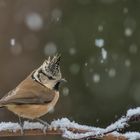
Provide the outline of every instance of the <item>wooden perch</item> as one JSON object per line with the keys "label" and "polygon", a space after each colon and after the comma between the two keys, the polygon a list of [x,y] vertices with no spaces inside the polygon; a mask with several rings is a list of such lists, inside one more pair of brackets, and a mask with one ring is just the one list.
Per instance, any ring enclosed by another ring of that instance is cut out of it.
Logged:
{"label": "wooden perch", "polygon": [[[24,130],[24,134],[22,134],[20,129],[16,131],[15,132],[10,130],[6,130],[0,131],[0,137],[4,137],[19,136],[40,136],[53,135],[57,135],[61,136],[63,135],[63,131],[62,130],[58,128],[59,129],[53,128],[44,132],[44,131],[40,129],[30,129]],[[108,134],[108,135],[101,136],[101,138],[99,135],[98,139],[107,140],[127,140],[124,136],[120,134],[120,136],[116,136],[112,134]],[[69,131],[71,131],[75,133],[82,133],[85,132],[83,133],[87,132],[83,130],[69,129]],[[54,130],[55,129],[57,130]]]}
{"label": "wooden perch", "polygon": [[[58,135],[64,138],[69,139],[74,139],[76,140],[81,139],[85,139],[94,138],[102,140],[131,140],[133,137],[133,140],[137,140],[140,139],[140,133],[138,132],[128,132],[124,134],[120,133],[123,130],[128,127],[131,123],[140,121],[140,107],[137,108],[128,110],[126,115],[122,117],[117,121],[114,123],[113,123],[105,128],[98,128],[90,126],[82,125],[79,124],[75,122],[71,122],[69,119],[65,118],[59,119],[51,122],[49,128],[44,128],[46,127],[42,124],[38,122],[31,122],[25,121],[22,129],[21,128],[21,127],[18,123],[6,122],[1,122],[0,125],[0,137],[15,136],[35,136],[40,135],[38,136],[44,135],[42,136],[51,135]],[[23,129],[24,133],[20,133],[23,131],[20,131]]]}
{"label": "wooden perch", "polygon": [[[13,132],[6,130],[8,131],[1,131],[0,133],[0,137],[16,136],[40,136],[53,135],[57,135],[61,136],[63,132],[60,130],[49,130],[45,132],[47,133],[45,133],[42,131],[38,129],[33,129],[35,130],[25,130],[23,135],[22,135],[20,130],[16,131],[17,132]],[[108,140],[127,140],[123,135],[121,136],[115,136],[111,134],[107,134],[109,135],[104,136],[100,138],[100,137],[97,139]]]}
{"label": "wooden perch", "polygon": [[16,132],[5,130],[6,131],[1,131],[0,133],[0,137],[16,136],[42,136],[45,135],[43,136],[48,135],[62,135],[62,131],[60,130],[48,130],[44,133],[42,130],[38,129],[31,129],[33,130],[30,129],[28,130],[24,130],[24,134],[21,133],[21,130],[17,130]]}

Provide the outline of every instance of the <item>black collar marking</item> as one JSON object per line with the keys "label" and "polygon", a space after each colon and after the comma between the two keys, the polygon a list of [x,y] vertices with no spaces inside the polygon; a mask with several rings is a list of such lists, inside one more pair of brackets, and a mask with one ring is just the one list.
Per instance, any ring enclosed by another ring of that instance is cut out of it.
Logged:
{"label": "black collar marking", "polygon": [[49,80],[56,80],[51,76],[50,76],[45,73],[44,73],[42,69],[41,70],[40,68],[39,73],[41,73],[45,76],[47,76]]}
{"label": "black collar marking", "polygon": [[61,81],[58,81],[53,88],[54,90],[58,91],[59,90],[60,82]]}
{"label": "black collar marking", "polygon": [[[40,81],[38,81],[34,76],[35,71],[33,73],[31,77],[32,77],[32,79],[44,87],[47,87],[41,83]],[[38,77],[38,78],[40,78]],[[39,80],[40,80],[40,79]]]}

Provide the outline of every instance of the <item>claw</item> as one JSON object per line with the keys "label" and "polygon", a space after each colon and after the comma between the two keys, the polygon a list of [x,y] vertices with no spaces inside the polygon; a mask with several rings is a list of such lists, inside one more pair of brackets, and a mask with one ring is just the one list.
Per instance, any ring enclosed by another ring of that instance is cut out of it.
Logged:
{"label": "claw", "polygon": [[57,129],[57,127],[53,127],[53,130],[56,131]]}
{"label": "claw", "polygon": [[21,135],[25,135],[24,134],[23,124],[20,117],[19,118],[19,122],[21,133]]}
{"label": "claw", "polygon": [[20,132],[21,130],[21,135],[24,135],[24,130],[22,126],[21,127]]}

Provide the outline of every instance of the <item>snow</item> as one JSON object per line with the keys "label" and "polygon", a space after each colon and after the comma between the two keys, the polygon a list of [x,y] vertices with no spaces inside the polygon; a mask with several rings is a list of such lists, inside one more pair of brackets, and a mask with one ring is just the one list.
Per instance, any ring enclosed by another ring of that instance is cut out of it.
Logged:
{"label": "snow", "polygon": [[86,125],[81,125],[73,121],[72,122],[67,118],[63,118],[61,119],[55,120],[51,122],[51,126],[53,127],[62,129],[62,130],[66,128],[71,128],[80,129],[84,129],[85,130],[86,128],[87,132],[89,130],[95,131],[99,131],[103,130],[103,129],[95,127],[91,127]]}
{"label": "snow", "polygon": [[108,126],[106,129],[107,133],[109,131],[115,130],[118,131],[120,129],[126,128],[124,127],[129,125],[127,123],[127,118],[125,117],[123,117],[114,123]]}
{"label": "snow", "polygon": [[126,34],[124,35],[128,37],[132,36],[133,32],[133,30],[132,29],[127,27],[125,30],[124,34]]}
{"label": "snow", "polygon": [[[96,137],[100,136],[100,137],[106,133],[117,128],[124,128],[126,119],[122,117],[122,118],[113,124],[112,124],[105,129],[94,127],[83,125],[81,125],[73,121],[71,122],[68,118],[64,118],[52,121],[51,123],[51,127],[54,128],[58,128],[63,131],[62,137],[69,139],[80,139],[88,137]],[[4,131],[9,130],[7,131],[15,132],[21,129],[21,127],[18,123],[6,122],[1,122],[0,125],[0,131]],[[124,134],[121,134],[115,131],[115,132],[110,133],[117,137],[118,136],[123,136],[127,138],[129,140],[136,140],[140,139],[140,133],[138,132],[128,132]],[[38,129],[42,130],[44,129],[44,125],[38,122],[33,122],[25,121],[23,126],[23,130],[32,129]],[[140,108],[135,108],[137,109],[131,109],[127,112],[127,116],[131,116],[137,114],[137,113],[140,114]],[[68,128],[70,128],[82,130],[86,130],[88,132],[80,133],[75,133],[71,131],[68,130]]]}
{"label": "snow", "polygon": [[117,137],[122,136],[126,138],[128,140],[139,140],[140,138],[140,133],[138,132],[127,132],[123,134],[117,132],[113,132],[112,134]]}
{"label": "snow", "polygon": [[116,73],[116,70],[113,68],[112,68],[108,70],[108,73],[109,77],[115,77]]}
{"label": "snow", "polygon": [[25,17],[25,22],[28,28],[32,30],[36,31],[40,30],[43,26],[43,20],[41,16],[37,13],[34,12],[32,13],[27,14],[26,19]]}
{"label": "snow", "polygon": [[125,14],[129,13],[128,12],[128,8],[126,7],[124,7],[123,12]]}
{"label": "snow", "polygon": [[138,107],[134,109],[129,109],[127,112],[126,116],[121,118],[117,121],[106,128],[106,131],[111,131],[116,129],[117,130],[125,128],[127,125],[128,127],[128,122],[130,117],[135,116],[136,116],[140,115],[140,107]]}
{"label": "snow", "polygon": [[53,42],[49,42],[45,45],[44,50],[45,55],[51,56],[55,54],[56,54],[57,50],[57,45]]}
{"label": "snow", "polygon": [[101,48],[102,59],[104,60],[107,59],[107,50],[106,52],[105,48]]}
{"label": "snow", "polygon": [[[119,136],[123,136],[127,138],[129,140],[136,140],[140,139],[140,133],[138,132],[128,132],[124,134],[118,133],[117,131],[124,128],[128,125],[127,122],[127,117],[123,117],[117,121],[106,128],[105,129],[93,127],[86,126],[84,125],[80,125],[74,122],[70,122],[67,118],[63,118],[60,120],[55,121],[51,124],[52,126],[61,128],[63,131],[63,136],[64,138],[73,139],[79,139],[92,137],[96,137],[100,136],[101,138],[101,135],[105,135],[104,134],[112,131],[112,134],[117,137]],[[64,128],[72,128],[87,130],[87,132],[83,133],[76,133],[72,132],[67,129]],[[130,110],[126,114],[130,116],[139,113],[139,110],[140,108],[136,108],[138,109]]]}
{"label": "snow", "polygon": [[140,133],[138,132],[128,132],[123,135],[129,140],[139,140],[140,138]]}
{"label": "snow", "polygon": [[[7,122],[1,122],[0,125],[0,131],[4,131],[8,130],[11,131],[16,132],[16,131],[21,129],[21,125],[20,127],[19,123]],[[43,129],[44,127],[44,125],[38,122],[33,122],[25,121],[23,125],[23,130],[32,129]]]}
{"label": "snow", "polygon": [[62,89],[62,92],[64,96],[68,96],[69,94],[69,88],[65,87]]}
{"label": "snow", "polygon": [[102,48],[104,45],[104,39],[95,39],[95,45],[100,48]]}
{"label": "snow", "polygon": [[25,121],[23,126],[23,130],[30,129],[43,129],[44,127],[44,125],[38,122],[33,122]]}
{"label": "snow", "polygon": [[11,38],[10,42],[11,46],[14,46],[15,44],[15,38]]}
{"label": "snow", "polygon": [[[95,132],[96,131],[101,131],[104,129],[93,127],[88,126],[84,125],[81,125],[73,121],[72,123],[68,118],[63,118],[61,119],[55,120],[51,122],[51,127],[57,128],[61,128],[59,129],[64,130],[66,128],[72,128],[79,129],[83,130],[81,129],[91,130]],[[7,122],[1,122],[0,125],[0,131],[10,130],[14,132],[22,128],[21,127],[19,124],[20,123]],[[39,122],[34,122],[24,121],[23,128],[23,130],[32,129],[41,129],[41,131],[44,127],[44,125]]]}
{"label": "snow", "polygon": [[23,49],[20,43],[16,42],[16,44],[14,40],[12,42],[11,40],[11,45],[10,50],[13,55],[17,55],[21,54]]}
{"label": "snow", "polygon": [[74,139],[84,139],[82,138],[93,136],[93,135],[96,136],[95,133],[96,132],[92,132],[80,133],[74,133],[70,131],[64,131],[63,137],[65,138]]}
{"label": "snow", "polygon": [[128,110],[126,115],[128,116],[126,117],[130,117],[136,115],[140,115],[140,107],[138,107],[134,109],[130,109]]}
{"label": "snow", "polygon": [[4,131],[7,130],[15,132],[20,129],[21,129],[20,125],[18,123],[6,122],[1,122],[0,125],[0,131]]}
{"label": "snow", "polygon": [[76,53],[76,49],[72,47],[72,48],[69,49],[69,54],[71,55],[75,55]]}
{"label": "snow", "polygon": [[98,31],[101,32],[103,31],[103,26],[101,25],[98,26]]}
{"label": "snow", "polygon": [[[60,128],[63,132],[63,137],[71,139],[80,139],[86,137],[92,136],[95,135],[95,136],[99,134],[102,134],[104,130],[105,129],[95,127],[91,127],[86,125],[81,125],[73,121],[72,123],[68,118],[63,118],[61,119],[56,120],[51,123],[51,126],[55,128]],[[67,129],[69,128],[83,130],[89,131],[91,132],[82,133],[78,134],[80,133],[74,133],[68,130]]]}
{"label": "snow", "polygon": [[128,59],[126,59],[124,63],[126,67],[130,67],[131,65],[131,61]]}
{"label": "snow", "polygon": [[88,63],[86,61],[84,65],[87,67],[88,65]]}
{"label": "snow", "polygon": [[54,21],[59,21],[61,19],[62,15],[62,11],[59,9],[53,9],[51,14],[53,22]]}
{"label": "snow", "polygon": [[105,62],[103,61],[107,59],[107,52],[105,48],[104,47],[104,39],[100,39],[102,38],[98,39],[95,39],[95,46],[101,49],[100,52],[101,50],[101,55],[102,59],[101,57],[101,63]]}
{"label": "snow", "polygon": [[[138,132],[128,132],[124,134],[118,133],[119,130],[126,128],[127,125],[128,127],[128,123],[132,116],[140,116],[140,107],[136,107],[138,108],[130,109],[128,110],[126,116],[122,117],[117,121],[114,123],[113,123],[104,129],[103,128],[93,127],[85,125],[81,125],[73,121],[71,121],[67,118],[64,118],[52,121],[50,127],[53,128],[58,128],[63,132],[62,135],[64,138],[71,139],[81,139],[86,138],[95,137],[95,138],[103,136],[105,134],[111,133],[113,135],[117,137],[119,136],[123,136],[125,137],[129,140],[136,140],[140,139],[140,133]],[[6,122],[1,122],[0,125],[0,131],[4,131],[8,130],[14,132],[21,129],[21,127],[18,123]],[[23,130],[34,129],[39,129],[43,131],[44,131],[44,125],[38,122],[33,122],[25,121],[23,126]],[[73,129],[73,130],[77,129],[82,131],[83,130],[85,132],[81,133],[76,133],[72,131],[69,131]]]}
{"label": "snow", "polygon": [[100,75],[96,73],[95,73],[92,78],[94,82],[95,83],[99,83],[100,81]]}

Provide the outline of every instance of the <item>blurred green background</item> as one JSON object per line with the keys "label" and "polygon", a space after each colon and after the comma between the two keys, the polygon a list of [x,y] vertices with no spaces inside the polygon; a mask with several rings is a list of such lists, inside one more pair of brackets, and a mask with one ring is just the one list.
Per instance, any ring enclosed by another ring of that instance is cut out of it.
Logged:
{"label": "blurred green background", "polygon": [[[125,114],[126,110],[140,105],[140,53],[139,49],[140,43],[140,15],[140,0],[0,0],[0,97],[1,97],[10,90],[17,86],[17,84],[25,78],[29,73],[42,64],[42,63],[48,56],[52,56],[57,52],[62,54],[61,69],[63,77],[67,79],[68,83],[62,85],[60,90],[61,94],[60,99],[53,111],[42,118],[49,121],[63,117],[67,117],[71,120],[84,124],[104,127],[113,122],[122,115]],[[18,121],[18,117],[5,109],[0,109],[0,121]],[[57,137],[53,136],[51,137],[36,137],[33,139],[62,139]],[[30,139],[33,137],[17,137],[17,139]],[[5,139],[14,139],[16,138],[2,138]],[[136,125],[133,129],[139,128]]]}

